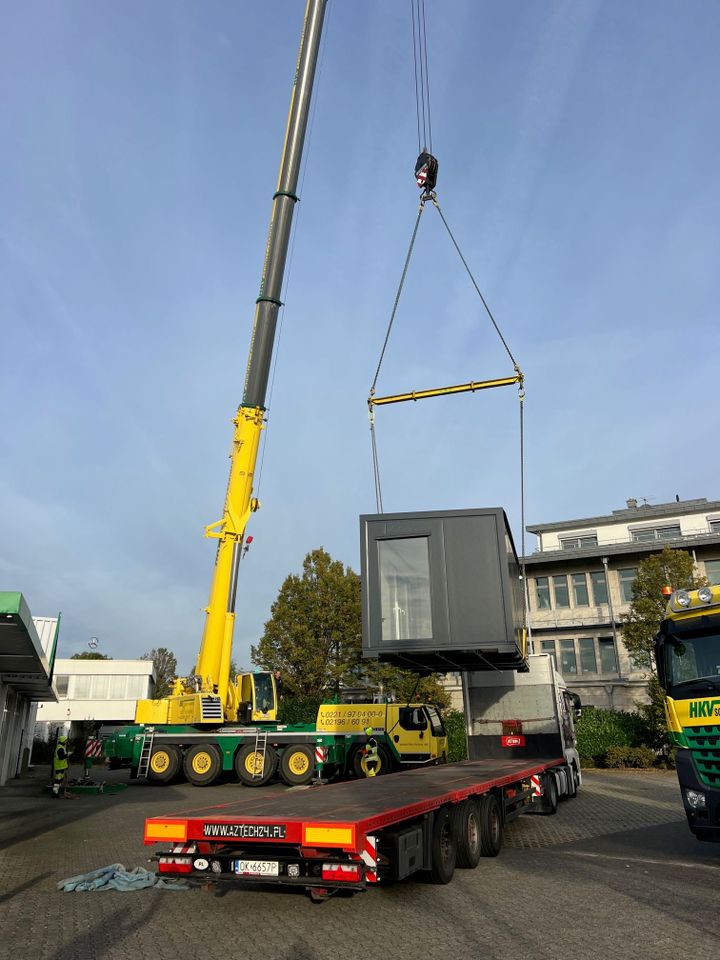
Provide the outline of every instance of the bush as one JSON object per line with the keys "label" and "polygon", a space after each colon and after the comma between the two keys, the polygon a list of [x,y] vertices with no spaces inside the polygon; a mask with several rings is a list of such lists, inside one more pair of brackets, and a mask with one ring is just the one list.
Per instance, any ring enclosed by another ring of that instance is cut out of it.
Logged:
{"label": "bush", "polygon": [[656,754],[651,748],[643,746],[637,747],[610,747],[607,752],[605,758],[605,765],[609,768],[640,768],[645,769],[653,766],[656,759]]}
{"label": "bush", "polygon": [[639,714],[591,707],[585,707],[577,723],[578,752],[582,763],[587,766],[602,765],[609,750],[614,747],[639,747],[647,744],[650,737],[646,721]]}
{"label": "bush", "polygon": [[319,707],[323,701],[322,697],[302,696],[289,696],[281,700],[278,719],[280,723],[291,724],[315,724]]}
{"label": "bush", "polygon": [[463,711],[453,710],[449,710],[444,713],[444,720],[448,738],[448,762],[454,762],[467,759],[467,747],[465,723],[465,717]]}

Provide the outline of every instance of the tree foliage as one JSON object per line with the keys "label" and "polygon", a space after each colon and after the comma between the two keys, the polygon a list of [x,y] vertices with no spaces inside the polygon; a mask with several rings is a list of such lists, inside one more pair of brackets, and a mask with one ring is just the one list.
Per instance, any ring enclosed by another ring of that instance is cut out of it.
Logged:
{"label": "tree foliage", "polygon": [[177,662],[175,654],[166,648],[155,648],[144,654],[141,659],[153,661],[156,673],[156,681],[155,696],[158,700],[170,694],[172,687],[172,682],[177,674]]}
{"label": "tree foliage", "polygon": [[77,660],[109,660],[114,659],[109,655],[95,651],[87,651],[73,654],[70,659]]}
{"label": "tree foliage", "polygon": [[285,698],[323,698],[338,695],[341,688],[365,686],[376,689],[382,684],[385,692],[394,694],[399,699],[408,699],[417,685],[415,699],[431,699],[447,702],[447,696],[435,677],[424,678],[418,683],[415,674],[362,659],[361,593],[359,576],[350,568],[335,560],[322,547],[306,554],[301,575],[290,574],[285,580],[271,609],[271,618],[266,622],[263,638],[251,650],[252,661],[265,670],[281,670]]}
{"label": "tree foliage", "polygon": [[685,551],[673,550],[666,546],[661,553],[649,555],[639,563],[637,576],[633,585],[633,598],[629,612],[621,617],[623,641],[633,661],[638,667],[650,670],[654,669],[653,639],[663,618],[667,600],[662,593],[662,586],[670,586],[675,590],[683,588],[694,589],[707,583],[706,579],[696,575],[692,556]]}

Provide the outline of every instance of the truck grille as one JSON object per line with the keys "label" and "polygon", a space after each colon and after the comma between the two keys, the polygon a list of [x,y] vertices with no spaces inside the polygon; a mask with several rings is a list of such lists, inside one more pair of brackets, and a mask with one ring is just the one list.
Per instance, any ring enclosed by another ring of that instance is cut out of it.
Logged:
{"label": "truck grille", "polygon": [[222,721],[223,717],[223,711],[221,702],[219,697],[212,696],[208,695],[201,698],[201,712],[203,721],[208,720],[215,720]]}
{"label": "truck grille", "polygon": [[685,727],[684,731],[699,779],[705,786],[720,788],[720,725],[708,725],[707,726]]}

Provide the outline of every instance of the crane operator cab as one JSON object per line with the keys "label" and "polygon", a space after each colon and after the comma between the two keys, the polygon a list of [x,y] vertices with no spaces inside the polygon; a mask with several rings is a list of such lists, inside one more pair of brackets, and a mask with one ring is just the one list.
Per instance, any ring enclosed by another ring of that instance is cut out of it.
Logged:
{"label": "crane operator cab", "polygon": [[235,679],[237,691],[239,696],[238,713],[237,721],[252,723],[261,722],[273,722],[277,720],[278,698],[275,680],[272,672],[260,672],[238,674]]}

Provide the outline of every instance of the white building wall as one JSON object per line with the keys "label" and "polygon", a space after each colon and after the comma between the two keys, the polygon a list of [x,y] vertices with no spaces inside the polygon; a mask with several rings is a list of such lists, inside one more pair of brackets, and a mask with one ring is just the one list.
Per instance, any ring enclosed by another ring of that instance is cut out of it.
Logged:
{"label": "white building wall", "polygon": [[134,719],[137,699],[151,698],[154,689],[155,675],[152,660],[92,660],[60,659],[55,662],[54,683],[58,698],[58,703],[42,703],[38,705],[37,718],[38,723],[55,724],[68,724],[74,721],[106,721],[129,722]]}

